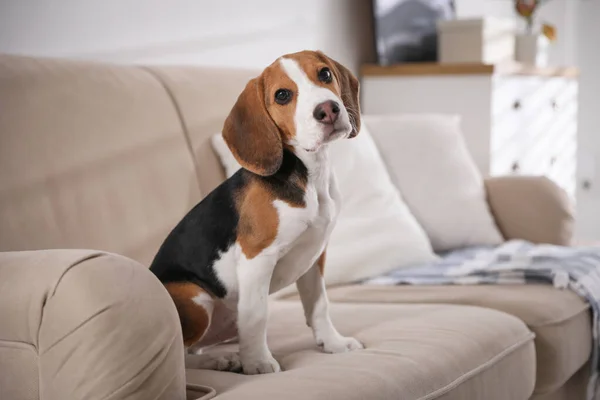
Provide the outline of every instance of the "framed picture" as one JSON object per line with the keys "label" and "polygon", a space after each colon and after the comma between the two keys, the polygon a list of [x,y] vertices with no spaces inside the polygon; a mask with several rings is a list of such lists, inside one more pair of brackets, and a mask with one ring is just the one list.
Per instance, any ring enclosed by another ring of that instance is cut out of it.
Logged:
{"label": "framed picture", "polygon": [[376,46],[379,64],[384,65],[413,62],[434,62],[438,60],[437,50],[438,46],[437,21],[455,18],[456,13],[454,0],[373,0],[373,8]]}

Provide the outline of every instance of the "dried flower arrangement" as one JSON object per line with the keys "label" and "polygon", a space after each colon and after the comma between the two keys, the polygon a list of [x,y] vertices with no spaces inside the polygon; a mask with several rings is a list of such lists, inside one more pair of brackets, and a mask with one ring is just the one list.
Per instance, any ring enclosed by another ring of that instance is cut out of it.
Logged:
{"label": "dried flower arrangement", "polygon": [[[551,0],[514,0],[516,13],[525,19],[526,23],[527,34],[533,34],[535,12],[544,4]],[[542,23],[541,34],[548,38],[551,41],[556,40],[556,30],[554,26],[547,23]]]}

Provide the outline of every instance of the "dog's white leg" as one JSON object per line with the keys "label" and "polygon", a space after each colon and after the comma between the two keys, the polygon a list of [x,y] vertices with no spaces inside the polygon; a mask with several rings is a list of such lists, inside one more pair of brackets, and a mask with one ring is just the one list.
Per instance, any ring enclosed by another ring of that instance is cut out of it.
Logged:
{"label": "dog's white leg", "polygon": [[239,290],[238,311],[238,331],[240,355],[243,371],[247,374],[260,374],[280,371],[280,366],[274,358],[268,348],[266,330],[268,315],[268,299],[270,282],[277,259],[275,255],[260,255],[251,259],[247,259],[242,255],[237,269]]}
{"label": "dog's white leg", "polygon": [[322,347],[325,352],[330,353],[337,353],[350,351],[365,348],[358,340],[351,337],[344,337],[335,328],[330,318],[329,311],[329,305],[324,282],[319,265],[316,263],[296,282],[304,309],[307,323],[312,329],[317,344]]}

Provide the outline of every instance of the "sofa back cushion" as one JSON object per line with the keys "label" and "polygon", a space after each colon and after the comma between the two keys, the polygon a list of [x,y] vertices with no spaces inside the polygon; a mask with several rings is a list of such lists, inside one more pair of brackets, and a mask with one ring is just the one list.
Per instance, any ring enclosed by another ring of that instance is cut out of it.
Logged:
{"label": "sofa back cushion", "polygon": [[223,168],[216,156],[211,144],[211,137],[217,132],[221,131],[225,120],[238,97],[250,79],[259,75],[261,71],[236,69],[184,66],[162,66],[148,68],[164,85],[176,104],[189,145],[194,156],[201,193],[203,197],[207,195],[226,178]]}
{"label": "sofa back cushion", "polygon": [[0,55],[0,251],[54,248],[90,248],[119,253],[148,264],[165,236],[179,220],[200,198],[193,162],[184,136],[176,107],[160,81],[150,72],[142,68]]}
{"label": "sofa back cushion", "polygon": [[503,240],[487,203],[484,181],[467,149],[462,133],[460,117],[454,115],[432,114],[408,114],[404,115],[370,115],[363,118],[364,123],[369,127],[385,161],[393,181],[404,197],[411,210],[428,235],[434,250],[443,251],[477,245],[499,245]]}

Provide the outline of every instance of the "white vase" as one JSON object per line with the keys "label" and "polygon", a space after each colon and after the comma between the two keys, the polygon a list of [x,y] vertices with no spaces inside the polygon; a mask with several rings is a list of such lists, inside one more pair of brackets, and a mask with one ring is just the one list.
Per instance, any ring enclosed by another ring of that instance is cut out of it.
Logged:
{"label": "white vase", "polygon": [[550,41],[545,36],[538,34],[521,34],[516,36],[515,47],[515,57],[516,61],[527,65],[531,65],[539,67],[544,67],[548,65]]}

